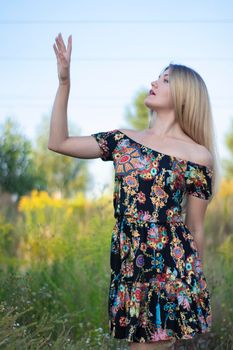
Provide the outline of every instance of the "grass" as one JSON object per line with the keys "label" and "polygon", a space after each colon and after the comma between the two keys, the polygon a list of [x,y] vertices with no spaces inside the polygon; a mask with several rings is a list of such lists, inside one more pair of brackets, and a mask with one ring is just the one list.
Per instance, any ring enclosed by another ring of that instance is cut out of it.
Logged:
{"label": "grass", "polygon": [[[103,198],[92,204],[78,200],[71,203],[56,203],[44,196],[34,195],[33,199],[25,198],[24,205],[13,219],[0,214],[0,349],[12,350],[57,349],[79,350],[94,349],[105,350],[130,349],[125,341],[113,339],[108,333],[108,322],[107,307],[110,272],[110,237],[114,222],[111,198]],[[232,269],[233,261],[233,223],[228,210],[219,200],[214,203],[208,212],[206,223],[206,239],[207,245],[204,266],[211,297],[214,318],[212,332],[205,335],[197,336],[191,341],[178,341],[175,350],[199,350],[203,349],[216,350],[233,350],[233,309],[232,305],[233,273]],[[228,200],[228,205],[232,207],[232,201]]]}

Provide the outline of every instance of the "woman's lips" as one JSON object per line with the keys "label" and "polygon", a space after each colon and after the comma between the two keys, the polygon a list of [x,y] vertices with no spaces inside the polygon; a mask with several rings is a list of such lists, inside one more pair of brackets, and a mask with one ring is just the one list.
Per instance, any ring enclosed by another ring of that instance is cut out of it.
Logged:
{"label": "woman's lips", "polygon": [[150,90],[149,93],[151,95],[156,95],[153,90]]}

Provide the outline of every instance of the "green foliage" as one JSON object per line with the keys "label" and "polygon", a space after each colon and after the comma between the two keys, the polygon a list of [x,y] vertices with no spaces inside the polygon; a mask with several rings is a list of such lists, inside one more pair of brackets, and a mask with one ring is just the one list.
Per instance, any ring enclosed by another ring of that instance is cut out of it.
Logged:
{"label": "green foliage", "polygon": [[[41,190],[46,190],[50,194],[57,192],[61,193],[62,197],[72,197],[79,191],[85,192],[91,184],[91,177],[87,170],[88,161],[84,159],[76,159],[73,157],[66,156],[59,154],[48,149],[49,129],[49,116],[44,116],[38,128],[37,136],[34,151],[34,155],[35,167],[38,174],[43,174],[45,185],[41,188],[35,187]],[[74,127],[71,126],[71,129],[74,133]]]}
{"label": "green foliage", "polygon": [[233,234],[230,234],[225,240],[219,248],[220,253],[222,253],[224,257],[224,260],[232,266],[233,262]]}
{"label": "green foliage", "polygon": [[0,140],[0,193],[8,193],[17,194],[19,200],[21,196],[31,191],[32,189],[45,190],[50,194],[58,192],[63,196],[72,197],[79,191],[86,192],[92,185],[92,180],[87,170],[88,160],[76,159],[53,152],[48,149],[49,127],[49,118],[45,116],[41,123],[34,148],[31,143],[21,132],[17,123],[11,118],[7,118],[5,122],[1,127]]}
{"label": "green foliage", "polygon": [[233,119],[231,119],[231,124],[225,137],[225,143],[228,149],[230,155],[231,155],[229,159],[223,159],[223,161],[222,161],[225,172],[225,174],[226,178],[231,179],[232,179],[233,175],[233,137]]}
{"label": "green foliage", "polygon": [[23,312],[18,312],[18,307],[11,307],[2,302],[0,305],[0,345],[1,349],[10,350],[23,350],[28,349],[32,350],[39,349],[48,349],[53,347],[53,349],[65,349],[70,340],[69,335],[69,331],[65,331],[65,321],[61,317],[59,318],[56,314],[52,315],[45,312],[39,318],[35,317],[34,311],[33,307],[27,306]]}
{"label": "green foliage", "polygon": [[33,164],[31,143],[23,136],[19,132],[17,123],[12,120],[14,119],[8,118],[5,122],[5,124],[1,126],[0,141],[0,194],[4,192],[15,193],[20,196],[24,194],[33,189],[36,184],[37,183],[42,181],[41,177],[35,173]]}
{"label": "green foliage", "polygon": [[[59,200],[51,200],[42,193],[40,197],[36,193],[30,198],[22,198],[21,205],[21,213],[15,226],[6,227],[6,223],[2,222],[2,231],[11,232],[12,237],[17,236],[13,229],[20,233],[21,244],[19,245],[17,254],[20,258],[17,266],[10,264],[11,270],[1,269],[0,274],[0,299],[4,304],[5,313],[0,314],[2,325],[2,341],[9,344],[8,350],[12,344],[18,349],[62,348],[75,349],[85,346],[85,349],[109,349],[109,343],[115,349],[114,340],[108,338],[107,330],[108,320],[107,307],[110,272],[109,260],[111,227],[113,228],[114,220],[112,214],[112,202],[110,197],[103,197],[94,203],[90,203],[86,200],[79,199],[68,202],[61,207]],[[8,336],[9,322],[20,325],[16,327],[18,336],[12,329],[12,335]],[[56,239],[58,235],[62,240],[62,244]],[[28,336],[21,338],[25,331]],[[29,246],[24,244],[31,239]],[[10,309],[12,313],[7,314]],[[18,316],[16,320],[16,309]],[[39,249],[35,251],[35,246]]]}
{"label": "green foliage", "polygon": [[[89,201],[81,195],[71,200],[51,198],[44,192],[34,192],[29,196],[24,197],[20,200],[18,217],[11,222],[0,215],[0,247],[1,259],[0,282],[0,348],[9,350],[38,349],[128,349],[127,343],[110,337],[108,333],[108,291],[110,275],[110,242],[112,229],[115,222],[112,212],[112,196],[104,196],[94,201]],[[209,208],[206,219],[207,247],[204,262],[204,267],[210,291],[214,318],[212,332],[208,334],[195,337],[193,341],[179,341],[176,348],[181,350],[194,349],[222,350],[231,349],[233,344],[233,336],[231,330],[233,326],[232,292],[233,288],[232,255],[232,228],[233,224],[229,217],[228,226],[221,227],[225,213],[220,201],[216,200]],[[219,230],[224,232],[220,241]],[[231,201],[227,202],[231,207]]]}
{"label": "green foliage", "polygon": [[145,106],[144,101],[147,95],[148,95],[148,91],[144,89],[141,89],[136,95],[133,102],[131,106],[126,108],[126,119],[131,126],[136,129],[140,130],[148,127],[148,121],[149,123],[148,114],[148,108]]}
{"label": "green foliage", "polygon": [[13,223],[8,222],[2,214],[0,212],[0,265],[8,267],[17,265],[18,261],[14,256],[14,254],[17,248],[17,244],[18,240],[15,232]]}

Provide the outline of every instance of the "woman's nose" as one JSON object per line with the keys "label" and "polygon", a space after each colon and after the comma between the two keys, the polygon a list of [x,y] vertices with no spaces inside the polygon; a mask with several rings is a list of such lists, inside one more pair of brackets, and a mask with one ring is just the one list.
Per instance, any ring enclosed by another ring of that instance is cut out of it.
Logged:
{"label": "woman's nose", "polygon": [[152,81],[151,83],[152,87],[157,86],[157,81]]}

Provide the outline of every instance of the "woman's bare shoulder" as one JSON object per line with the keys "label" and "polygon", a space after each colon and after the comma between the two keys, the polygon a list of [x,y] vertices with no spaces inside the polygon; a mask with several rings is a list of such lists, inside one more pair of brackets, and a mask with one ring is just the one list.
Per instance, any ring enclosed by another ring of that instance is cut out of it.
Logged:
{"label": "woman's bare shoulder", "polygon": [[133,129],[121,128],[122,129],[117,129],[126,135],[141,142],[143,142],[145,138],[146,134],[145,135],[144,130],[137,130]]}
{"label": "woman's bare shoulder", "polygon": [[[201,145],[194,141],[191,137],[184,133],[184,134],[176,138],[173,138],[169,143],[171,142],[170,148],[174,151],[177,146],[177,153],[179,158],[187,159],[191,161],[196,163],[205,165],[211,168],[213,167],[213,157],[211,153],[205,146]],[[145,140],[152,140],[153,136],[153,132],[148,129],[138,130],[132,129],[122,128],[118,130],[131,137],[145,144]],[[159,144],[153,145],[151,143],[151,147],[155,149],[159,148]]]}
{"label": "woman's bare shoulder", "polygon": [[133,134],[137,135],[139,132],[139,131],[131,129],[122,128],[118,129],[116,129],[124,133],[127,133],[129,136],[129,134],[133,135]]}

